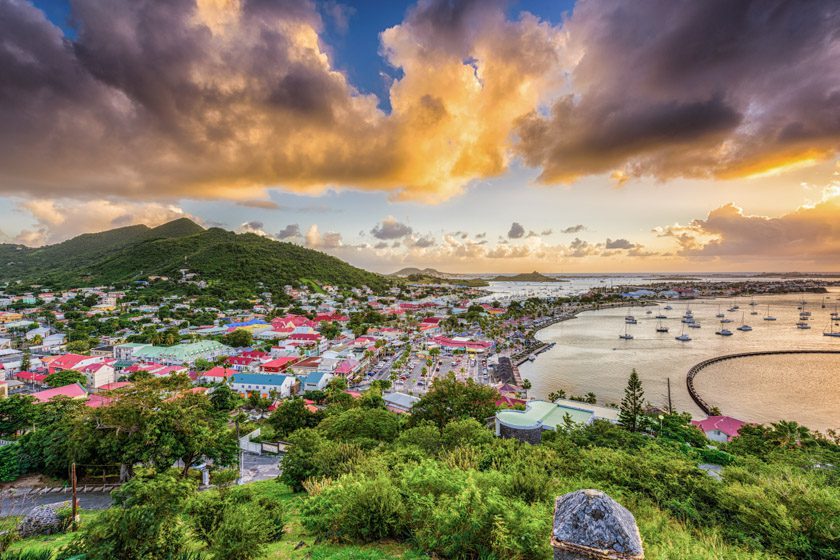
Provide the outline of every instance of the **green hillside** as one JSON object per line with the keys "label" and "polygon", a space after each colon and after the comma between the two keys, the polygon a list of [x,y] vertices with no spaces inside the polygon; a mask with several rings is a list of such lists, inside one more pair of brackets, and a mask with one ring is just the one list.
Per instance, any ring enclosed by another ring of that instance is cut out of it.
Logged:
{"label": "green hillside", "polygon": [[16,245],[0,245],[0,259],[6,266],[0,267],[0,281],[19,280],[26,283],[39,283],[59,288],[105,284],[122,284],[146,278],[151,275],[179,277],[179,270],[185,269],[199,274],[200,278],[211,283],[221,283],[251,288],[276,288],[287,284],[298,285],[302,279],[348,287],[366,285],[376,289],[387,286],[388,282],[384,277],[352,266],[334,257],[289,243],[280,242],[251,234],[237,234],[217,228],[206,229],[185,218],[154,228],[134,226],[93,234],[86,234],[56,245],[33,249]]}

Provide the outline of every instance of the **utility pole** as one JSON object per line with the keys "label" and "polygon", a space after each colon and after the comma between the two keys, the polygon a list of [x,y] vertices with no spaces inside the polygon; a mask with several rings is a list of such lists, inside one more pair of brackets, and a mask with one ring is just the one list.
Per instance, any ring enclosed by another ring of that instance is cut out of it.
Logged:
{"label": "utility pole", "polygon": [[671,394],[671,388],[670,379],[668,376],[667,381],[667,388],[668,408],[669,414],[673,414],[673,410]]}
{"label": "utility pole", "polygon": [[73,530],[77,529],[76,528],[76,522],[78,510],[77,489],[76,462],[71,463],[71,472],[72,494],[72,508],[71,521]]}

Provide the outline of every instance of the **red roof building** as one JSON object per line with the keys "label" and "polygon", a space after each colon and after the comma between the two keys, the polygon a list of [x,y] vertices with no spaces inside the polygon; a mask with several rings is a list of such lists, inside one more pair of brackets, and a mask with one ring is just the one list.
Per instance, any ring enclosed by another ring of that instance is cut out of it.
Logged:
{"label": "red roof building", "polygon": [[50,389],[30,394],[35,398],[38,403],[45,403],[56,397],[61,396],[67,397],[73,399],[86,399],[88,394],[82,386],[77,383]]}
{"label": "red roof building", "polygon": [[721,442],[730,441],[737,436],[740,430],[746,423],[746,422],[727,416],[710,416],[703,420],[692,420],[691,423],[699,428],[704,432],[708,439]]}
{"label": "red roof building", "polygon": [[298,357],[280,357],[267,362],[263,364],[260,369],[265,373],[280,373],[286,370],[291,365],[300,360]]}

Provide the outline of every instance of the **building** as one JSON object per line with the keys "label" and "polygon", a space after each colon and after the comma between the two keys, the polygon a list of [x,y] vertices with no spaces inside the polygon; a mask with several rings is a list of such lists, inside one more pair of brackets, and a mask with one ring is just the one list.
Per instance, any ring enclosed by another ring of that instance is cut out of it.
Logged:
{"label": "building", "polygon": [[61,396],[70,398],[76,400],[87,400],[88,394],[84,388],[77,383],[50,389],[30,394],[35,398],[37,402],[36,404],[47,402],[56,397]]}
{"label": "building", "polygon": [[78,369],[81,373],[85,375],[86,380],[86,385],[88,389],[97,389],[105,385],[116,382],[115,370],[113,366],[114,359],[111,359],[107,362],[101,362],[90,364]]}
{"label": "building", "polygon": [[730,441],[737,436],[740,430],[746,423],[743,421],[727,416],[710,416],[703,420],[692,420],[691,423],[701,429],[709,440],[720,442],[726,442]]}
{"label": "building", "polygon": [[534,444],[541,442],[542,430],[554,430],[559,425],[563,425],[567,420],[581,424],[589,424],[598,419],[618,422],[618,410],[564,399],[560,399],[553,403],[545,401],[528,401],[525,410],[502,410],[496,413],[495,420],[496,435],[505,438],[513,438]]}
{"label": "building", "polygon": [[398,413],[409,413],[413,407],[420,399],[420,398],[400,392],[396,392],[392,393],[386,393],[382,395],[388,410]]}
{"label": "building", "polygon": [[317,371],[307,374],[302,380],[302,388],[303,392],[321,390],[323,390],[334,376],[330,372]]}
{"label": "building", "polygon": [[295,377],[291,376],[272,374],[248,374],[238,373],[231,377],[231,388],[243,396],[256,392],[266,399],[273,391],[279,397],[289,397],[297,386],[297,381]]}
{"label": "building", "polygon": [[228,356],[232,354],[233,348],[213,340],[204,340],[196,342],[176,345],[167,347],[163,346],[144,345],[133,350],[132,355],[134,360],[150,361],[170,365],[192,364],[199,359],[210,361],[220,356]]}

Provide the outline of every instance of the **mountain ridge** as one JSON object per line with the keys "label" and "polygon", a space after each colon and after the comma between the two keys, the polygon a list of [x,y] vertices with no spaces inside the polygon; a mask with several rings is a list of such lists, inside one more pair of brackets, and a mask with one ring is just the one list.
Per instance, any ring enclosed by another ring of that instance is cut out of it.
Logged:
{"label": "mountain ridge", "polygon": [[200,279],[213,283],[244,287],[254,290],[261,288],[279,290],[285,285],[297,285],[306,280],[346,287],[368,286],[375,289],[386,287],[390,283],[385,277],[353,266],[335,257],[290,243],[278,241],[248,233],[239,234],[219,228],[204,228],[187,218],[182,218],[151,228],[143,225],[122,227],[97,233],[84,234],[57,244],[36,248],[8,244],[0,245],[0,276],[0,281],[17,281],[43,284],[58,288],[126,284],[152,276],[177,276],[179,270],[186,269],[198,274]]}

